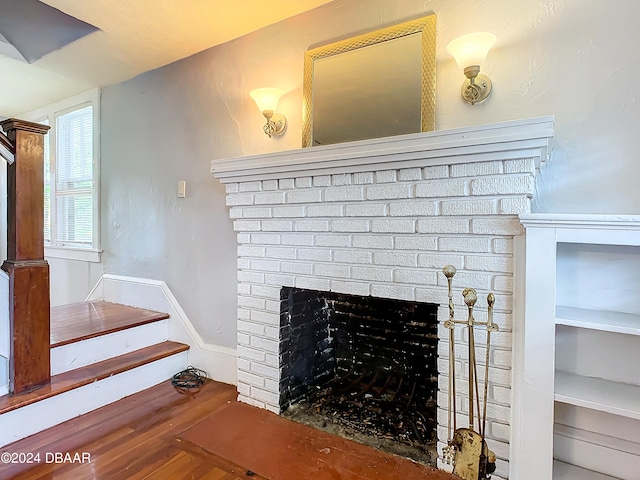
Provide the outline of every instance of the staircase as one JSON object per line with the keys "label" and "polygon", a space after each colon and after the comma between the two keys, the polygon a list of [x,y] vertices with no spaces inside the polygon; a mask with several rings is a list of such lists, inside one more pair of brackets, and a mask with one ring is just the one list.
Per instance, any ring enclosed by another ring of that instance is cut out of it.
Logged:
{"label": "staircase", "polygon": [[[0,149],[0,156],[7,161],[7,250],[0,277],[0,395],[8,390],[13,394],[0,396],[0,447],[168,380],[172,375],[187,368],[187,344],[168,341],[170,330],[173,338],[190,338],[189,335],[175,336],[185,330],[168,323],[169,314],[97,300],[50,308],[49,264],[44,257],[44,136],[50,127],[17,119],[7,119],[0,122]],[[131,296],[136,294],[126,287],[120,293]],[[134,302],[120,301],[142,306],[137,297]],[[152,308],[165,310],[154,302]]]}
{"label": "staircase", "polygon": [[0,447],[153,386],[169,379],[174,374],[186,368],[188,345],[167,340],[169,336],[168,314],[96,300],[51,308],[51,384],[32,391],[0,397]]}

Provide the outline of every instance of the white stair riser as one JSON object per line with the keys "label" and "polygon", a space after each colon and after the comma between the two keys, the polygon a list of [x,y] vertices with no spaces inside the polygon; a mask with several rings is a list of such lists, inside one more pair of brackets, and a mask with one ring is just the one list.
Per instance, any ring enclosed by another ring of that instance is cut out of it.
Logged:
{"label": "white stair riser", "polygon": [[168,380],[176,373],[185,369],[188,363],[188,352],[186,351],[141,366],[70,391],[0,415],[0,447],[1,447],[76,417]]}
{"label": "white stair riser", "polygon": [[135,327],[61,346],[51,349],[51,376],[95,363],[162,342],[168,340],[168,319]]}

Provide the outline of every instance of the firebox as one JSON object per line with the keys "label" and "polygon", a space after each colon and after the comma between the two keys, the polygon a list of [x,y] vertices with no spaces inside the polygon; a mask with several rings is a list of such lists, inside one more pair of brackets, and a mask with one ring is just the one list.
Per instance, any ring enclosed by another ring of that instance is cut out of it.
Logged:
{"label": "firebox", "polygon": [[428,463],[435,463],[437,388],[437,304],[360,296],[284,287],[281,292],[280,335],[280,408],[285,416],[387,451]]}

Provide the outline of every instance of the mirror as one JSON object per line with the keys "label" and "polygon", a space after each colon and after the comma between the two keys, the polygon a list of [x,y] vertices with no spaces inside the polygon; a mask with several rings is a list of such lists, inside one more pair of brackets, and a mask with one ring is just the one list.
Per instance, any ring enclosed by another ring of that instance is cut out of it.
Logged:
{"label": "mirror", "polygon": [[435,57],[435,14],[306,51],[304,65],[303,147],[435,130],[435,90],[436,86]]}

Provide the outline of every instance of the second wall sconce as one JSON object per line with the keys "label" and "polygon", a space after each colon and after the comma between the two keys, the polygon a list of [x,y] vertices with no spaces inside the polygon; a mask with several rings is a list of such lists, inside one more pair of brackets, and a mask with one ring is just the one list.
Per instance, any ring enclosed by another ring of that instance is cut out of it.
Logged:
{"label": "second wall sconce", "polygon": [[459,68],[464,69],[464,73],[467,79],[462,86],[462,96],[464,101],[473,105],[484,101],[489,96],[492,86],[490,79],[486,75],[480,74],[480,67],[485,60],[489,50],[494,44],[496,40],[496,36],[490,33],[482,32],[478,32],[462,36],[450,42],[447,46],[447,50],[455,59]]}
{"label": "second wall sconce", "polygon": [[254,100],[267,121],[262,130],[270,137],[273,135],[280,135],[284,132],[286,125],[286,119],[284,115],[276,111],[280,98],[286,92],[276,88],[261,88],[250,91],[250,95]]}

